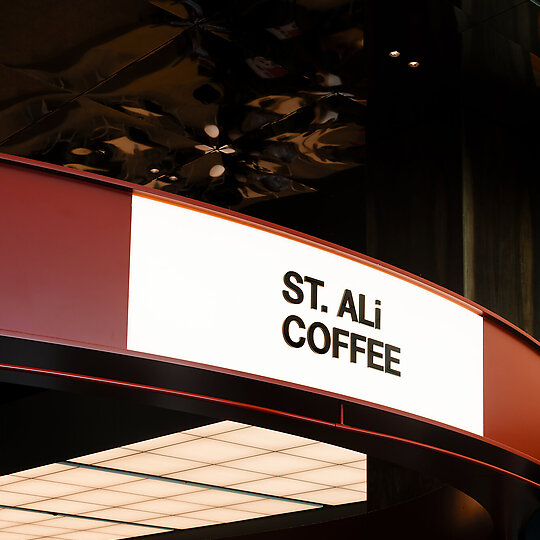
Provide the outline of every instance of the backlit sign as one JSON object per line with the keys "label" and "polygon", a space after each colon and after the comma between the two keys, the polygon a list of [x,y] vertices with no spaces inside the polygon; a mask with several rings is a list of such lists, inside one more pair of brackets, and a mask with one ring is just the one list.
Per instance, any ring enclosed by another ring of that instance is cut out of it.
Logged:
{"label": "backlit sign", "polygon": [[483,396],[482,317],[473,311],[429,289],[372,266],[286,236],[266,231],[230,218],[135,195],[132,204],[131,256],[129,289],[128,346],[130,350],[176,358],[327,391],[397,409],[483,435]]}

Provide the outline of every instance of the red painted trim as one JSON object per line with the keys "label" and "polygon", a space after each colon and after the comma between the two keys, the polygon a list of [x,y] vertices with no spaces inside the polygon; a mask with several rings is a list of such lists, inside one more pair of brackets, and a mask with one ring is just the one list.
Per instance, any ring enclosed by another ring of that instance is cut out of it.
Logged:
{"label": "red painted trim", "polygon": [[194,393],[110,379],[45,369],[5,364],[0,364],[1,369],[64,377],[69,379],[104,384],[121,388],[149,391],[164,394],[190,398],[202,401],[244,409],[301,421],[322,426],[330,427],[349,432],[362,434],[406,444],[432,451],[471,463],[511,477],[524,482],[536,488],[540,488],[540,484],[521,475],[486,462],[461,454],[435,446],[395,436],[343,424],[339,424],[275,409]]}
{"label": "red painted trim", "polygon": [[[461,305],[483,316],[485,320],[492,321],[504,331],[518,337],[521,341],[533,347],[536,352],[540,351],[540,342],[527,334],[522,330],[496,314],[461,296],[438,285],[431,283],[424,279],[372,258],[323,240],[257,219],[242,215],[235,212],[142,186],[89,173],[19,157],[0,154],[0,163],[15,165],[33,170],[54,173],[55,175],[97,184],[144,196],[170,204],[178,205],[224,219],[228,219],[322,249],[367,265],[388,273],[429,290]],[[258,376],[182,360],[178,360],[145,354],[128,352],[127,354],[230,374],[282,385],[366,405],[410,418],[427,422],[481,440],[486,440],[495,445],[513,452],[537,463],[537,459],[489,438],[489,432],[486,437],[481,437],[447,425],[383,406],[315,389]],[[125,350],[77,341],[72,341],[34,334],[24,337],[57,343],[82,345],[96,349],[125,354]],[[485,358],[486,368],[490,370],[490,358]],[[2,332],[7,335],[22,336],[16,332]]]}
{"label": "red painted trim", "polygon": [[315,238],[309,235],[247,216],[241,215],[231,211],[207,205],[201,207],[202,202],[194,205],[194,201],[182,199],[173,201],[169,196],[164,197],[161,192],[151,194],[139,192],[138,187],[134,188],[134,194],[164,203],[185,208],[194,211],[247,226],[313,247],[356,262],[360,263],[398,278],[427,290],[470,310],[479,315],[483,314],[481,308],[466,300],[459,295],[415,275],[373,258],[323,240]]}
{"label": "red painted trim", "polygon": [[[144,352],[136,351],[69,340],[6,330],[0,328],[0,335],[16,338],[76,347],[151,360],[209,371],[248,379],[289,388],[339,400],[345,402],[366,406],[390,413],[399,415],[414,420],[426,423],[461,434],[470,438],[475,438],[480,441],[486,441],[485,437],[476,434],[451,425],[418,415],[377,403],[317,388],[250,373],[176,358],[166,357]],[[501,445],[503,449],[519,454],[515,449]],[[535,461],[530,455],[522,454],[526,459]],[[489,443],[499,447],[497,442],[490,439]]]}
{"label": "red painted trim", "polygon": [[484,323],[484,358],[489,359],[484,366],[484,435],[525,452],[536,457],[540,457],[540,394],[537,389],[540,378],[540,364],[537,351],[524,342],[517,340],[499,325],[485,318]]}
{"label": "red painted trim", "polygon": [[486,433],[482,436],[435,420],[369,401],[299,384],[254,374],[190,361],[147,353],[70,340],[30,334],[21,332],[16,332],[0,328],[0,335],[17,338],[72,347],[76,347],[137,358],[141,358],[209,371],[276,385],[331,398],[368,407],[393,414],[397,414],[403,417],[433,425],[491,445],[521,457],[540,466],[540,460],[527,453],[501,441],[496,440]]}
{"label": "red painted trim", "polygon": [[482,436],[441,422],[376,403],[316,388],[254,374],[246,373],[230,369],[147,353],[116,348],[74,341],[5,330],[0,328],[0,335],[22,339],[81,348],[115,354],[140,358],[204,370],[222,374],[241,377],[270,384],[281,386],[339,400],[343,402],[351,403],[372,408],[393,414],[399,415],[412,420],[419,421],[466,436],[491,445],[519,456],[540,466],[540,460],[533,456],[508,444],[497,440],[486,434]]}
{"label": "red painted trim", "polygon": [[0,162],[15,164],[34,169],[56,173],[63,176],[97,183],[158,199],[162,201],[177,204],[217,216],[231,218],[238,222],[309,244],[358,261],[378,269],[385,271],[412,283],[432,291],[496,322],[533,346],[540,352],[540,342],[515,325],[493,312],[472,301],[467,299],[456,293],[421,277],[400,269],[389,264],[321,239],[252,217],[246,216],[234,211],[223,209],[207,203],[192,200],[178,195],[170,194],[154,189],[107,177],[21,157],[0,153]]}

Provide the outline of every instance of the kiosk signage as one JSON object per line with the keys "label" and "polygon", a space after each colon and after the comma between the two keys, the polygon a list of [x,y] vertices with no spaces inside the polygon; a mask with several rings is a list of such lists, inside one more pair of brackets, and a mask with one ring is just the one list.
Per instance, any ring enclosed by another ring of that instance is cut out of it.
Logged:
{"label": "kiosk signage", "polygon": [[176,358],[319,389],[390,407],[483,435],[483,321],[480,315],[455,301],[380,268],[251,225],[174,204],[133,195],[127,345],[130,350]]}

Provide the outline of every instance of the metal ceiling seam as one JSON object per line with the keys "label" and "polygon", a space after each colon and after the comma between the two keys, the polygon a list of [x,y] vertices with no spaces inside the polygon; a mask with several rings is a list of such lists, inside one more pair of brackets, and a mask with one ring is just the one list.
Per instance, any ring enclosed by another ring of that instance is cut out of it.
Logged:
{"label": "metal ceiling seam", "polygon": [[72,460],[57,462],[60,465],[83,468],[85,469],[131,476],[139,478],[166,482],[215,490],[267,499],[296,503],[302,505],[318,508],[327,506],[326,504],[279,496],[266,494],[224,486],[220,486],[193,481],[179,479],[139,472],[105,467],[98,465],[80,463]]}
{"label": "metal ceiling seam", "polygon": [[162,43],[150,51],[130,61],[125,65],[116,70],[111,74],[107,76],[102,80],[98,82],[86,89],[72,96],[56,108],[41,116],[32,122],[16,130],[0,141],[0,145],[3,145],[15,136],[25,131],[31,127],[56,114],[67,106],[90,93],[101,85],[109,81],[121,73],[121,72],[147,57],[155,53],[179,37],[184,32],[179,32],[178,34]]}
{"label": "metal ceiling seam", "polygon": [[82,519],[116,525],[125,525],[153,528],[164,532],[178,530],[172,527],[162,527],[154,525],[150,525],[134,522],[129,522],[104,518],[59,512],[36,509],[5,505],[0,504],[0,509],[15,510],[26,512],[37,513],[54,517],[64,517]]}

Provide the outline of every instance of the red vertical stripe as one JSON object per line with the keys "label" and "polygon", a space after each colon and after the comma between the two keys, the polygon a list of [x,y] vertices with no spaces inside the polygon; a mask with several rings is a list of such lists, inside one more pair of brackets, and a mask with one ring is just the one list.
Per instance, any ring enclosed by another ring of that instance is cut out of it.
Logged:
{"label": "red vertical stripe", "polygon": [[484,436],[526,453],[540,461],[540,358],[536,350],[498,325],[485,319],[484,324]]}
{"label": "red vertical stripe", "polygon": [[131,202],[131,193],[39,171],[0,163],[0,329],[4,329],[115,347],[126,348]]}

